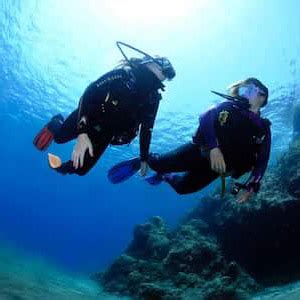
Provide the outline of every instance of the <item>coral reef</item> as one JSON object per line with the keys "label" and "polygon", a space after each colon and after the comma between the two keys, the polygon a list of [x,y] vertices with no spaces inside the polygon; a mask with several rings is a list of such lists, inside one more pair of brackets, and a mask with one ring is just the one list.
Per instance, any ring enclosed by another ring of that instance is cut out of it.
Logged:
{"label": "coral reef", "polygon": [[125,252],[110,267],[107,271],[96,276],[104,287],[106,291],[135,296],[140,299],[184,299],[195,299],[195,293],[206,299],[216,299],[225,294],[228,299],[246,298],[249,292],[257,289],[258,287],[254,280],[233,261],[227,260],[223,255],[217,239],[210,233],[208,225],[203,221],[194,219],[187,222],[172,234],[167,231],[161,218],[153,217],[148,223],[136,226],[134,233],[134,239]]}
{"label": "coral reef", "polygon": [[116,259],[106,271],[95,275],[96,280],[103,285],[106,291],[134,297],[140,299],[247,299],[254,293],[268,286],[291,282],[300,278],[300,245],[299,241],[300,231],[300,139],[296,138],[291,144],[289,150],[278,162],[277,166],[269,171],[264,181],[263,187],[259,194],[246,205],[237,204],[234,197],[229,194],[222,200],[217,193],[201,199],[199,205],[187,215],[180,226],[173,232],[167,230],[162,219],[158,217],[154,217],[146,223],[135,227],[133,240],[122,256]]}

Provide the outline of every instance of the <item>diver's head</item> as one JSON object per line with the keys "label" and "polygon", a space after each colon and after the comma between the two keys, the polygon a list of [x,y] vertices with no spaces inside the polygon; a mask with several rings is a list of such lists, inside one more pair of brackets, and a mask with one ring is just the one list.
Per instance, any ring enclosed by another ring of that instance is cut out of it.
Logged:
{"label": "diver's head", "polygon": [[[145,52],[130,45],[120,41],[117,41],[116,43],[123,56],[125,60],[125,63],[122,63],[121,67],[127,66],[136,67],[133,65],[138,65],[142,64],[147,66],[146,67],[153,72],[160,81],[164,81],[166,79],[171,80],[175,77],[176,73],[175,70],[170,62],[166,57],[162,57],[158,56],[153,57]],[[124,46],[139,53],[144,55],[144,57],[140,59],[141,58],[132,58],[128,59],[128,58],[122,49],[123,45]]]}
{"label": "diver's head", "polygon": [[248,78],[248,79],[240,81],[229,86],[228,88],[230,95],[236,97],[238,96],[244,98],[248,100],[251,108],[258,110],[266,105],[267,105],[269,92],[268,89],[262,82],[255,78]]}
{"label": "diver's head", "polygon": [[146,57],[143,58],[142,64],[146,65],[148,69],[152,71],[160,81],[164,81],[166,79],[168,80],[172,80],[176,75],[175,69],[173,67],[170,61],[165,57],[156,56],[154,59]]}

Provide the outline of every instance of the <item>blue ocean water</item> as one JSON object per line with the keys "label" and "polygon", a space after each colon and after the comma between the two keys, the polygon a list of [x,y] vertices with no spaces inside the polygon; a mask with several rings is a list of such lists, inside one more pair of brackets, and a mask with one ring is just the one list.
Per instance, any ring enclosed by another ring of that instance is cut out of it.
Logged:
{"label": "blue ocean water", "polygon": [[[178,196],[167,186],[149,187],[137,177],[121,185],[114,186],[109,183],[106,177],[107,170],[116,162],[135,156],[138,152],[137,140],[131,146],[111,147],[91,172],[85,177],[68,176],[62,177],[52,172],[47,165],[46,154],[37,152],[32,143],[33,136],[53,114],[61,113],[66,116],[77,106],[79,98],[88,84],[116,65],[121,56],[114,44],[117,39],[127,42],[150,53],[168,56],[176,68],[178,76],[167,85],[154,130],[152,149],[159,152],[167,151],[189,140],[197,125],[199,113],[218,101],[209,91],[213,89],[222,91],[232,82],[252,76],[258,77],[271,89],[270,104],[263,113],[273,121],[273,138],[272,161],[287,147],[291,134],[291,110],[300,94],[299,83],[300,27],[300,4],[295,0],[282,1],[258,0],[245,2],[236,0],[168,1],[104,1],[13,0],[0,2],[0,141],[1,167],[0,236],[2,240],[29,254],[45,258],[68,270],[88,273],[102,269],[121,253],[130,241],[134,225],[143,222],[153,215],[161,215],[172,228],[199,200],[200,196],[208,190],[189,196]],[[66,159],[70,157],[74,142],[66,145],[53,145],[50,150]]]}

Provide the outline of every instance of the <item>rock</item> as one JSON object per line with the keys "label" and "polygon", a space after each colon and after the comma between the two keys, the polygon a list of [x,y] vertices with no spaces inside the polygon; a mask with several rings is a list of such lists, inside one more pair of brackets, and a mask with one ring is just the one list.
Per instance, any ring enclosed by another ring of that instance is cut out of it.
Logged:
{"label": "rock", "polygon": [[126,251],[127,254],[137,258],[157,259],[159,260],[164,258],[167,254],[169,250],[170,245],[169,234],[166,229],[163,220],[159,217],[153,217],[149,222],[141,225],[136,226],[134,233],[134,238],[132,242]]}
{"label": "rock", "polygon": [[204,295],[203,300],[238,300],[247,299],[249,295],[241,290],[237,289],[235,286],[231,285],[228,278],[226,277],[216,277],[215,279],[208,283],[205,287],[205,291]]}
{"label": "rock", "polygon": [[119,293],[128,294],[128,281],[129,275],[137,269],[138,261],[135,259],[127,255],[122,255],[117,259],[116,259],[112,265],[105,271],[99,279],[101,283],[105,288],[106,291]]}
{"label": "rock", "polygon": [[178,272],[174,279],[174,283],[176,287],[185,288],[193,288],[201,286],[203,286],[205,282],[201,277],[196,274],[190,273]]}
{"label": "rock", "polygon": [[[104,286],[106,291],[128,295],[135,296],[139,299],[187,299],[185,295],[187,291],[192,289],[204,299],[205,295],[213,295],[212,287],[207,288],[207,284],[211,281],[216,281],[216,277],[221,277],[223,282],[226,277],[226,295],[229,295],[234,286],[239,282],[241,291],[247,292],[254,288],[249,283],[252,279],[234,263],[228,263],[223,256],[217,240],[209,231],[208,225],[203,221],[193,219],[179,228],[169,240],[169,250],[165,258],[154,257],[151,251],[148,258],[145,253],[137,256],[145,258],[137,258],[136,246],[137,241],[141,239],[148,241],[142,245],[147,245],[150,237],[157,234],[166,233],[160,221],[153,224],[153,220],[136,228],[133,244],[135,246],[126,251],[126,255],[119,257],[102,276],[101,282]],[[136,257],[132,257],[127,253],[133,253]],[[141,254],[140,247],[138,253]]]}
{"label": "rock", "polygon": [[166,282],[167,283],[149,283],[141,284],[139,291],[138,296],[139,299],[152,300],[172,300],[181,299],[180,295],[180,291],[178,289],[174,288]]}
{"label": "rock", "polygon": [[201,239],[199,238],[195,241],[186,239],[174,244],[170,250],[167,256],[163,261],[165,269],[172,274],[177,274],[178,272],[193,273],[197,274],[202,272],[212,264],[216,261],[217,257],[220,253],[217,245],[215,241],[207,239],[202,237]]}
{"label": "rock", "polygon": [[93,277],[98,281],[102,282],[106,290],[130,295],[139,299],[182,299],[186,300],[201,299],[247,299],[253,293],[270,284],[287,283],[300,278],[300,245],[299,240],[300,228],[300,137],[293,140],[288,151],[278,162],[278,166],[270,169],[264,180],[261,191],[248,204],[242,205],[237,204],[234,197],[228,193],[222,200],[217,193],[201,199],[200,204],[189,214],[175,231],[169,232],[161,218],[155,217],[144,224],[136,226],[133,240],[123,255],[116,260],[104,273]]}
{"label": "rock", "polygon": [[287,152],[281,158],[278,163],[276,171],[277,178],[278,179],[274,180],[276,185],[280,186],[283,191],[287,191],[291,195],[299,199],[299,195],[300,167],[300,135],[293,139]]}
{"label": "rock", "polygon": [[[291,178],[287,188],[288,193],[294,197],[300,199],[300,172],[296,175]],[[298,169],[300,170],[300,168]]]}

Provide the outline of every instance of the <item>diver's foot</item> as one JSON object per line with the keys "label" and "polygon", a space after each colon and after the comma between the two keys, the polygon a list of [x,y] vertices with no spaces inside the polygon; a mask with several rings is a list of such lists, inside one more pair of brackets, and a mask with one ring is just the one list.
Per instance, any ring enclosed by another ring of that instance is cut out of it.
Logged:
{"label": "diver's foot", "polygon": [[163,182],[171,182],[174,178],[175,174],[171,173],[167,173],[163,174],[156,173],[155,175],[149,176],[144,179],[145,181],[151,185],[155,186],[161,184]]}
{"label": "diver's foot", "polygon": [[47,126],[51,132],[52,131],[55,134],[61,127],[64,121],[64,117],[60,114],[53,116],[50,121],[47,125]]}
{"label": "diver's foot", "polygon": [[33,143],[37,149],[43,151],[47,149],[51,144],[54,138],[54,134],[58,132],[60,129],[64,121],[64,119],[62,115],[58,114],[59,115],[54,116],[48,124],[42,128],[42,130],[38,133],[34,139]]}
{"label": "diver's foot", "polygon": [[156,174],[151,176],[145,177],[145,179],[144,180],[151,185],[155,186],[161,184],[164,179],[164,175],[157,173]]}
{"label": "diver's foot", "polygon": [[50,153],[48,153],[48,160],[49,166],[53,169],[57,169],[61,167],[62,166],[62,162],[60,158],[60,157],[54,155]]}
{"label": "diver's foot", "polygon": [[177,175],[174,173],[167,173],[162,175],[162,180],[168,183],[172,182]]}

